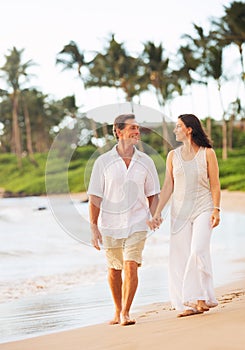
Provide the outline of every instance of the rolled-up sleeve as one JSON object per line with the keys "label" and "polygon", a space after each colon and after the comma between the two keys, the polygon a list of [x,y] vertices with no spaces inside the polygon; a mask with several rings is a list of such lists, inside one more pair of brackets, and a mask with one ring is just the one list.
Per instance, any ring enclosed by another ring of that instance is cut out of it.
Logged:
{"label": "rolled-up sleeve", "polygon": [[147,174],[144,188],[146,197],[149,197],[156,194],[160,193],[160,186],[158,174],[153,160],[151,159],[149,159],[148,168],[148,170]]}
{"label": "rolled-up sleeve", "polygon": [[103,162],[98,158],[94,163],[92,171],[88,188],[87,193],[89,195],[94,195],[103,198],[104,192],[104,175]]}

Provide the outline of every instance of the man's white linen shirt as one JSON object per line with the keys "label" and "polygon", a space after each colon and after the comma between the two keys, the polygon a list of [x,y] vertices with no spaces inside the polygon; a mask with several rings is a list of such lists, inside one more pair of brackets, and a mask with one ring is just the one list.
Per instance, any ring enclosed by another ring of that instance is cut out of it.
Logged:
{"label": "man's white linen shirt", "polygon": [[125,238],[136,232],[143,231],[147,231],[147,226],[146,222],[150,216],[150,212],[147,197],[160,193],[160,186],[157,171],[153,160],[146,154],[134,148],[134,153],[128,168],[123,160],[117,151],[117,144],[111,150],[98,157],[95,162],[93,168],[87,193],[102,198],[98,226],[102,235],[107,236],[111,236],[115,238]]}

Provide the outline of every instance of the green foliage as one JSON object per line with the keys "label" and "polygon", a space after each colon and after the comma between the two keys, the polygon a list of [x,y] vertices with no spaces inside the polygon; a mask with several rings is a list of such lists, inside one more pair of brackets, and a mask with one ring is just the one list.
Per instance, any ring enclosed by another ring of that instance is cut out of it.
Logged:
{"label": "green foliage", "polygon": [[222,190],[223,189],[226,189],[232,191],[245,191],[245,174],[232,174],[234,175],[230,175],[223,177],[221,177],[220,181]]}
{"label": "green foliage", "polygon": [[[46,188],[45,177],[46,165],[48,154],[35,154],[35,159],[38,165],[37,167],[27,157],[23,158],[23,168],[19,169],[17,165],[17,160],[15,155],[7,153],[3,154],[0,154],[0,171],[1,175],[0,182],[0,188],[4,188],[7,195],[19,196],[20,195],[39,195],[46,194]],[[78,147],[73,154],[72,160],[67,165],[61,156],[53,157],[48,164],[48,173],[49,188],[52,188],[52,193],[65,193],[64,181],[68,180],[69,191],[76,192],[86,191],[86,187],[88,180],[85,182],[85,170],[87,179],[89,177],[92,167],[93,161],[89,162],[89,165],[87,166],[88,161],[96,150],[95,146],[89,145],[88,146]]]}
{"label": "green foliage", "polygon": [[[38,165],[37,167],[27,157],[23,158],[23,167],[20,171],[17,166],[17,161],[14,154],[0,154],[0,171],[1,175],[0,182],[0,187],[5,189],[6,193],[13,196],[26,195],[42,195],[46,194],[46,190],[45,175],[47,158],[48,154],[35,154],[35,159]],[[53,159],[48,168],[49,183],[53,193],[64,193],[67,187],[71,193],[86,191],[94,160],[99,153],[94,153],[96,149],[94,146],[88,145],[89,146],[77,147],[69,164],[65,164],[64,159],[58,157]],[[228,153],[228,158],[225,162],[221,157],[221,149],[217,149],[216,152],[219,164],[221,188],[223,189],[245,191],[245,147],[238,150],[233,150]],[[148,152],[155,163],[158,171],[161,185],[163,183],[165,171],[165,158],[156,152],[151,153],[149,148]]]}
{"label": "green foliage", "polygon": [[220,178],[221,188],[223,189],[245,191],[245,148],[242,148],[238,150],[228,151],[228,160],[222,160],[221,157],[222,150],[217,150],[216,153],[218,158],[220,174]]}
{"label": "green foliage", "polygon": [[11,154],[0,154],[0,171],[1,175],[0,183],[0,187],[4,188],[6,192],[12,193],[16,195],[40,195],[45,193],[45,189],[44,172],[46,160],[46,154],[36,154],[35,158],[38,165],[39,166],[35,166],[28,158],[23,158],[23,168],[19,169],[17,165],[17,160],[15,156]]}
{"label": "green foliage", "polygon": [[91,145],[87,145],[86,147],[77,147],[72,156],[72,160],[77,160],[75,159],[84,160],[88,160],[93,154],[96,150],[97,148],[95,146]]}

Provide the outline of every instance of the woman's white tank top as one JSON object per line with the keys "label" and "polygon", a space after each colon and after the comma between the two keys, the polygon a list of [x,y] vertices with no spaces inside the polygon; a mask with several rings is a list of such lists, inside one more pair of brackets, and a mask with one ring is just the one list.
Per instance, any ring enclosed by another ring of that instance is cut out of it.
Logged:
{"label": "woman's white tank top", "polygon": [[174,190],[173,191],[171,209],[171,216],[177,226],[175,227],[175,231],[187,221],[185,220],[193,220],[201,213],[212,209],[213,205],[208,176],[206,154],[206,148],[200,147],[194,158],[187,161],[183,160],[181,153],[182,146],[181,146],[174,150],[173,158],[172,162],[173,166]]}

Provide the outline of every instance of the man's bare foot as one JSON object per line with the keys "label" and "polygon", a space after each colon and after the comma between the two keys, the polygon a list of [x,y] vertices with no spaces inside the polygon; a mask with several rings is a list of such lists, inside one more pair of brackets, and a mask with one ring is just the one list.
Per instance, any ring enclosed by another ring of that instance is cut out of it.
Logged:
{"label": "man's bare foot", "polygon": [[113,325],[120,324],[120,320],[116,320],[112,319],[114,320],[109,321],[109,325]]}
{"label": "man's bare foot", "polygon": [[115,318],[112,319],[114,320],[109,321],[109,325],[113,325],[112,326],[115,324],[120,324],[121,321],[119,316],[119,318],[115,317]]}
{"label": "man's bare foot", "polygon": [[113,325],[120,324],[121,319],[120,318],[120,313],[119,315],[115,314],[114,318],[110,321],[109,320],[109,325]]}
{"label": "man's bare foot", "polygon": [[128,318],[130,317],[128,316],[122,316],[122,318],[121,325],[123,326],[134,325],[136,322],[136,320]]}

